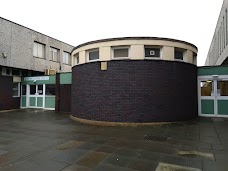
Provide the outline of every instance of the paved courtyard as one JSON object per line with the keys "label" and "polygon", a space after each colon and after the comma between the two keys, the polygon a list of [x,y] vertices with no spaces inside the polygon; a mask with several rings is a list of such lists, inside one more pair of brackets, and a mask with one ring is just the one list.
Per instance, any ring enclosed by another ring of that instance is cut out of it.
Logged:
{"label": "paved courtyard", "polygon": [[134,171],[138,170],[147,171],[201,171],[228,171],[228,119],[214,118],[199,118],[193,121],[165,125],[129,127],[104,127],[87,125],[76,122],[70,119],[69,114],[59,113],[53,111],[35,110],[30,109],[28,110],[20,110],[8,112],[0,112],[0,171],[73,171],[102,170],[106,171],[119,170]]}

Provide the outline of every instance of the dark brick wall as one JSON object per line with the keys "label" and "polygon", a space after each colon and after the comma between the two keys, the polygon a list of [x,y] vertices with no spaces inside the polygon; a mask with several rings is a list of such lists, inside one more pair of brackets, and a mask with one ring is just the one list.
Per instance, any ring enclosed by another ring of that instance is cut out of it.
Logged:
{"label": "dark brick wall", "polygon": [[56,98],[55,105],[55,112],[71,112],[71,84],[60,84],[60,75],[58,72],[56,75],[56,96],[55,100]]}
{"label": "dark brick wall", "polygon": [[77,66],[72,68],[72,89],[71,112],[73,116],[85,119],[101,121],[124,122],[144,122],[177,121],[188,120],[197,117],[197,67],[193,65],[181,62],[154,60],[122,61],[109,61],[107,71],[101,71],[100,66],[100,62],[95,62]]}
{"label": "dark brick wall", "polygon": [[60,92],[59,94],[60,96],[59,111],[62,112],[71,112],[71,84],[63,84],[61,85],[60,86]]}
{"label": "dark brick wall", "polygon": [[60,110],[60,102],[59,104],[60,98],[60,74],[58,73],[57,72],[56,77],[55,92],[55,112],[59,112]]}
{"label": "dark brick wall", "polygon": [[12,97],[13,95],[13,77],[5,76],[1,76],[0,74],[0,110],[3,110],[16,109],[20,108],[20,98],[18,97],[19,98]]}

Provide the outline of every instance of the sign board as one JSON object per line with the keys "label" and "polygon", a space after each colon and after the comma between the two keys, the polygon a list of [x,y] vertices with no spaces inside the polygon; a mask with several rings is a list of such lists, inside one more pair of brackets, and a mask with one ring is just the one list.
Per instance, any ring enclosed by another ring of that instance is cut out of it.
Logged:
{"label": "sign board", "polygon": [[26,77],[25,76],[24,81],[36,81],[45,80],[49,80],[49,76],[43,76],[39,77]]}

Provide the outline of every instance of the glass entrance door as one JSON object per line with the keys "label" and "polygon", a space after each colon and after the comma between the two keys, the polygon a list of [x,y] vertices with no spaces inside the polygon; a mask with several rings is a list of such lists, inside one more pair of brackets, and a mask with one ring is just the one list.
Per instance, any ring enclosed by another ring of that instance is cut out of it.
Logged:
{"label": "glass entrance door", "polygon": [[206,78],[202,78],[198,79],[198,104],[199,110],[198,112],[200,116],[220,117],[228,117],[228,77],[226,76],[220,76],[216,78],[213,78],[213,76],[209,77],[209,76]]}
{"label": "glass entrance door", "polygon": [[41,85],[29,85],[29,107],[34,108],[43,108],[44,106],[44,86],[43,84]]}
{"label": "glass entrance door", "polygon": [[217,82],[217,115],[221,117],[228,117],[228,80],[227,78],[225,79],[219,79]]}
{"label": "glass entrance door", "polygon": [[199,95],[198,93],[199,98],[198,99],[199,111],[199,115],[203,115],[205,116],[209,115],[210,116],[214,115],[215,116],[217,112],[216,111],[216,91],[215,93],[216,87],[215,89],[216,85],[215,80],[212,79],[214,78],[208,78],[210,79],[205,79],[199,80],[198,91]]}

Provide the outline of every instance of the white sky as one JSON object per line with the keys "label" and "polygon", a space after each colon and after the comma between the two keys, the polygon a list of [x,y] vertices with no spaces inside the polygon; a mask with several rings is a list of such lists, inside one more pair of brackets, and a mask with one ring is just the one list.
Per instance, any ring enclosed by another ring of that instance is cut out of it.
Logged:
{"label": "white sky", "polygon": [[25,26],[42,33],[70,44],[76,46],[82,43],[99,39],[118,37],[144,36],[172,38],[186,41],[194,44],[199,48],[198,59],[198,65],[201,66],[204,64],[214,32],[222,4],[223,0],[117,0],[113,1],[109,0],[41,0],[37,1],[27,0],[0,0],[1,9],[0,10],[0,17],[4,18]]}

